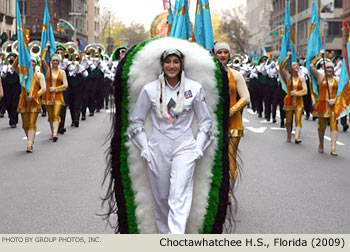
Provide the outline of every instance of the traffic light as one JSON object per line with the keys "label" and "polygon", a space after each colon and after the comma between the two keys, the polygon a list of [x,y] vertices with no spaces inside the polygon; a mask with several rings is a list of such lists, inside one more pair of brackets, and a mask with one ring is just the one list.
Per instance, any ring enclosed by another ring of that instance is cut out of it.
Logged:
{"label": "traffic light", "polygon": [[64,33],[64,29],[61,28],[61,24],[59,21],[57,24],[57,30],[56,28],[57,31],[62,33],[63,31]]}

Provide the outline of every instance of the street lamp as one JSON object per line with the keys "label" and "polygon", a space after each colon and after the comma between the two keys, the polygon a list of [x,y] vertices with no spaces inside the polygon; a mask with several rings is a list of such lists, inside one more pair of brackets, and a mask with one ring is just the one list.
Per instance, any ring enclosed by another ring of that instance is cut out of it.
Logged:
{"label": "street lamp", "polygon": [[76,39],[76,30],[74,26],[69,22],[68,21],[63,19],[59,19],[59,22],[65,23],[67,25],[73,30],[73,40],[75,43]]}

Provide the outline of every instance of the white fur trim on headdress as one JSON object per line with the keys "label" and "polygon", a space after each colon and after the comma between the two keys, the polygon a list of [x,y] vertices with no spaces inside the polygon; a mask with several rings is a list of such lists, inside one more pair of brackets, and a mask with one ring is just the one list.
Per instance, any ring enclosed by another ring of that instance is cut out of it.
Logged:
{"label": "white fur trim on headdress", "polygon": [[[215,77],[216,69],[215,62],[208,51],[196,43],[191,43],[185,40],[168,37],[161,39],[152,41],[136,54],[133,63],[130,68],[129,77],[127,84],[130,92],[130,97],[128,110],[132,111],[142,88],[145,84],[159,79],[159,75],[162,71],[159,61],[161,54],[166,50],[170,48],[177,48],[185,55],[184,62],[184,70],[188,79],[201,83],[206,94],[211,94],[205,97],[210,111],[215,111],[220,98]],[[153,210],[152,199],[152,195],[149,184],[147,164],[141,157],[137,146],[128,141],[128,162],[130,165],[130,176],[135,194],[135,203],[137,207],[135,211],[138,227],[140,233],[158,233]],[[203,227],[203,222],[206,212],[207,202],[211,184],[210,182],[213,175],[211,171],[216,149],[218,145],[218,141],[216,137],[213,143],[206,149],[205,154],[201,159],[197,161],[194,174],[193,196],[190,217],[189,215],[186,231],[188,233],[198,233]],[[145,121],[145,130],[149,137],[152,131],[152,122],[149,114]],[[218,120],[214,112],[212,116],[213,123],[212,128],[213,135],[218,134]],[[193,124],[193,132],[198,132],[197,121],[195,116]],[[161,89],[158,89],[158,98],[160,98]],[[165,101],[164,96],[161,101]]]}
{"label": "white fur trim on headdress", "polygon": [[229,51],[231,54],[231,49],[228,43],[223,41],[221,42],[219,42],[215,43],[214,48],[214,52],[216,55],[217,51],[219,51],[221,49],[225,49]]}
{"label": "white fur trim on headdress", "polygon": [[326,69],[327,67],[331,67],[334,68],[334,63],[330,61],[326,61],[325,64]]}

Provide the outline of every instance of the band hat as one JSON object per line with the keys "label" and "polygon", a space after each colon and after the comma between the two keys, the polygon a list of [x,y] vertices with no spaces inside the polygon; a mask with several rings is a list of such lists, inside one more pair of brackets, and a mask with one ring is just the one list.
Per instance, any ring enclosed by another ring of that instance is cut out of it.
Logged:
{"label": "band hat", "polygon": [[330,61],[326,61],[325,64],[326,69],[327,67],[331,67],[334,68],[334,63]]}
{"label": "band hat", "polygon": [[219,42],[218,42],[214,44],[214,52],[216,55],[217,51],[218,51],[222,49],[225,49],[229,51],[231,56],[231,49],[228,43],[223,41]]}
{"label": "band hat", "polygon": [[184,60],[184,56],[181,51],[180,51],[177,49],[167,49],[169,50],[165,50],[162,54],[160,58],[160,59],[162,66],[164,62],[167,57],[171,55],[175,55],[178,56],[183,66]]}
{"label": "band hat", "polygon": [[53,54],[55,55],[52,55],[51,60],[51,62],[55,60],[60,61],[60,59],[58,55],[57,54]]}

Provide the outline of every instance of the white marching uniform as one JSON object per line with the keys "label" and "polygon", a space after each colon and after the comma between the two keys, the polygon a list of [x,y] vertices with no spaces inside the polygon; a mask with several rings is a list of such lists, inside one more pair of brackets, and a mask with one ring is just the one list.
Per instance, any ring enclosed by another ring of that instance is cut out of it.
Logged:
{"label": "white marching uniform", "polygon": [[[192,80],[185,78],[183,106],[183,112],[178,115],[174,114],[174,110],[178,97],[180,86],[180,81],[174,88],[168,84],[165,85],[166,100],[169,118],[160,118],[156,111],[156,106],[157,96],[160,86],[159,80],[154,81],[145,85],[141,91],[130,117],[129,137],[137,146],[141,151],[141,156],[147,160],[149,170],[149,178],[153,197],[155,220],[160,233],[184,234],[191,207],[193,190],[193,177],[196,160],[202,156],[205,149],[210,143],[213,138],[211,135],[211,130],[212,122],[206,101],[205,94],[201,84]],[[144,127],[144,123],[146,116],[150,110],[153,127],[152,134],[148,142]],[[198,119],[198,130],[197,140],[194,139],[192,131],[192,124],[195,112]]]}

